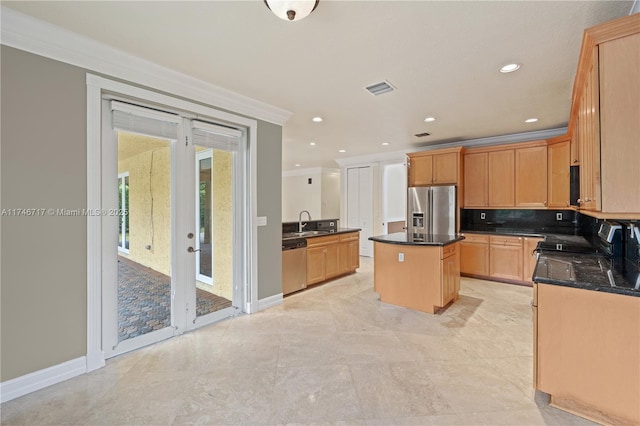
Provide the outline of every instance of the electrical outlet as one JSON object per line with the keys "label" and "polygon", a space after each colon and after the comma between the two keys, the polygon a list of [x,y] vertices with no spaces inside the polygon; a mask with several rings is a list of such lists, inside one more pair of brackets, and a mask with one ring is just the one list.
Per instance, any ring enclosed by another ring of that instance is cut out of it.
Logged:
{"label": "electrical outlet", "polygon": [[485,212],[481,212],[480,214],[480,218],[481,220],[485,220],[486,216]]}
{"label": "electrical outlet", "polygon": [[404,262],[404,253],[399,253],[398,256],[398,261],[400,262]]}
{"label": "electrical outlet", "polygon": [[561,212],[557,212],[556,215],[556,220],[558,221],[562,221],[563,219],[563,213]]}

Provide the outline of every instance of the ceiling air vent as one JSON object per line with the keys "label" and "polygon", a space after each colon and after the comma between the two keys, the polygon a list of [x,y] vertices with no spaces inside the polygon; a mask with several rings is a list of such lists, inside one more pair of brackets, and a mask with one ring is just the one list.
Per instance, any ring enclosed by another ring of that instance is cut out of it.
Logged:
{"label": "ceiling air vent", "polygon": [[383,82],[373,84],[365,87],[365,89],[375,96],[395,90],[395,89],[390,83],[386,81],[381,81]]}
{"label": "ceiling air vent", "polygon": [[419,138],[422,137],[430,136],[430,133],[424,132],[422,133],[415,134],[415,136]]}

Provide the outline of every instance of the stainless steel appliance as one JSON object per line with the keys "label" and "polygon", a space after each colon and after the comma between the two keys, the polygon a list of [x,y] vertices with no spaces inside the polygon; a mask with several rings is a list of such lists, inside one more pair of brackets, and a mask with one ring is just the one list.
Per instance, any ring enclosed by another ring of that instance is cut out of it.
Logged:
{"label": "stainless steel appliance", "polygon": [[456,192],[456,186],[440,186],[412,187],[408,188],[407,203],[407,232],[410,234],[446,234],[451,235],[455,234],[457,213]]}
{"label": "stainless steel appliance", "polygon": [[284,295],[306,288],[306,239],[302,238],[282,239],[282,291]]}

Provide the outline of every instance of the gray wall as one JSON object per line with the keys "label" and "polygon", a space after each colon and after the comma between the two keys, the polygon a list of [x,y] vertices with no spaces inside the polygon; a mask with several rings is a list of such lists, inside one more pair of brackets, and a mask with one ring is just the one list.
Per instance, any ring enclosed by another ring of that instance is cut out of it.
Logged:
{"label": "gray wall", "polygon": [[[1,366],[0,379],[4,381],[85,355],[86,351],[86,223],[85,217],[27,216],[13,217],[5,215],[2,219],[1,300]],[[86,94],[85,73],[80,69],[3,46],[1,53],[1,141],[1,197],[3,209],[26,208],[59,208],[80,209],[86,207]]]}
{"label": "gray wall", "polygon": [[[84,217],[7,217],[2,217],[1,250],[0,381],[5,381],[86,355],[86,221]],[[1,54],[1,205],[2,209],[23,208],[52,208],[81,209],[86,207],[86,70],[11,48],[2,45]],[[259,121],[257,146],[258,216],[268,216],[268,225],[259,229],[258,251],[259,299],[281,293],[281,146],[282,126]]]}
{"label": "gray wall", "polygon": [[258,125],[258,135],[257,154],[258,158],[257,171],[257,192],[258,216],[267,216],[267,226],[258,227],[258,274],[259,278],[258,299],[262,299],[282,292],[282,262],[281,257],[282,221],[282,171],[282,127],[261,121]]}

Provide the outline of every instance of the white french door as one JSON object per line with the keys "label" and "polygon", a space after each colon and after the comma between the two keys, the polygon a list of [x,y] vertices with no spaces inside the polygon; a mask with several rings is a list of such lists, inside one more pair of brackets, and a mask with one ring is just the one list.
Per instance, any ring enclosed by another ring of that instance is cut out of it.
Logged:
{"label": "white french door", "polygon": [[[102,262],[103,350],[107,358],[142,347],[232,315],[240,308],[243,298],[243,287],[237,284],[242,273],[242,219],[243,176],[242,131],[177,114],[113,100],[104,99],[103,103],[102,178]],[[126,240],[127,250],[122,249]]]}

